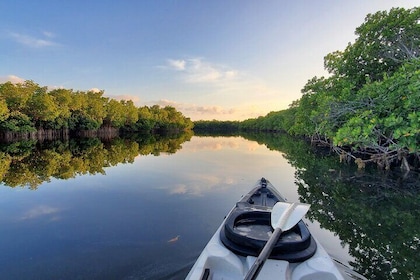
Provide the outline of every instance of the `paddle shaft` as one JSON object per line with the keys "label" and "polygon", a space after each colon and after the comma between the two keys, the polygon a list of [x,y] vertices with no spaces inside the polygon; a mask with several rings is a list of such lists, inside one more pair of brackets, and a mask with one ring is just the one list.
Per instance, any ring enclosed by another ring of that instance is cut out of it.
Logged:
{"label": "paddle shaft", "polygon": [[283,230],[279,227],[273,231],[273,233],[263,248],[257,259],[252,266],[245,277],[245,280],[253,280],[257,277],[267,258],[268,258],[272,251],[276,242],[277,242]]}

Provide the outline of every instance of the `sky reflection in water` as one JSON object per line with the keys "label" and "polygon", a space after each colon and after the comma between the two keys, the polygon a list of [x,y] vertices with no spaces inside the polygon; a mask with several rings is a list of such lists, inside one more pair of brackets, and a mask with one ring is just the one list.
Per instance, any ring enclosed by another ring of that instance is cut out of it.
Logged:
{"label": "sky reflection in water", "polygon": [[[183,148],[174,154],[162,154],[158,156],[138,156],[133,164],[122,164],[105,169],[107,175],[81,176],[68,180],[52,179],[50,183],[44,183],[35,190],[16,188],[0,187],[0,202],[2,210],[0,214],[0,275],[6,279],[155,279],[182,279],[226,214],[241,196],[249,191],[254,183],[261,177],[268,178],[289,201],[298,201],[298,196],[294,182],[294,169],[289,165],[280,152],[268,150],[265,146],[239,137],[193,137],[190,141],[182,144]],[[329,249],[340,256],[349,258],[340,245]]]}

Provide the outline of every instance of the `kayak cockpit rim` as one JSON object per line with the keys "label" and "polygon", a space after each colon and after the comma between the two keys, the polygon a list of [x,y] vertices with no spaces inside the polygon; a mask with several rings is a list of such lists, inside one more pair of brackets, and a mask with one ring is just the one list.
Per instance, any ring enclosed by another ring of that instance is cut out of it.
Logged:
{"label": "kayak cockpit rim", "polygon": [[[226,218],[223,226],[220,232],[220,239],[227,248],[236,254],[243,256],[258,256],[258,255],[273,232],[271,225],[271,208],[278,202],[285,202],[285,200],[277,191],[266,179],[262,178],[253,189],[238,202]],[[280,260],[284,260],[290,262],[301,262],[312,257],[316,250],[317,246],[310,233],[303,221],[299,221],[296,225],[289,230],[282,233],[269,258]]]}

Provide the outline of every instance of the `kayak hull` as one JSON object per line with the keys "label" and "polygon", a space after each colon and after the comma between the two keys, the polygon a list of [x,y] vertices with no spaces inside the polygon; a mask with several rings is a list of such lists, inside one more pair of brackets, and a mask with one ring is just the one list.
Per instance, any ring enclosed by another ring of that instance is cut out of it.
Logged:
{"label": "kayak hull", "polygon": [[[276,202],[286,201],[271,184],[268,180],[263,178],[257,182],[254,188],[235,205],[206,246],[190,271],[186,279],[202,280],[207,279],[243,279],[254,262],[270,236],[272,229],[267,226],[267,221],[272,209]],[[282,234],[272,253],[265,263],[259,274],[257,279],[290,279],[294,280],[307,279],[344,279],[323,247],[310,233],[302,220],[290,230]]]}

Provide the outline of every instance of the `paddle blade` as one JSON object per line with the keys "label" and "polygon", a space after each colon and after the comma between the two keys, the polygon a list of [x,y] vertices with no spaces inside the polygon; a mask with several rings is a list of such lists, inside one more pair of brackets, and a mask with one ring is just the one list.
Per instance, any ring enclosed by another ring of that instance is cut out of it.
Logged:
{"label": "paddle blade", "polygon": [[279,202],[274,205],[271,214],[271,224],[274,229],[279,228],[283,231],[287,231],[297,224],[304,216],[310,208],[310,204],[298,203]]}

